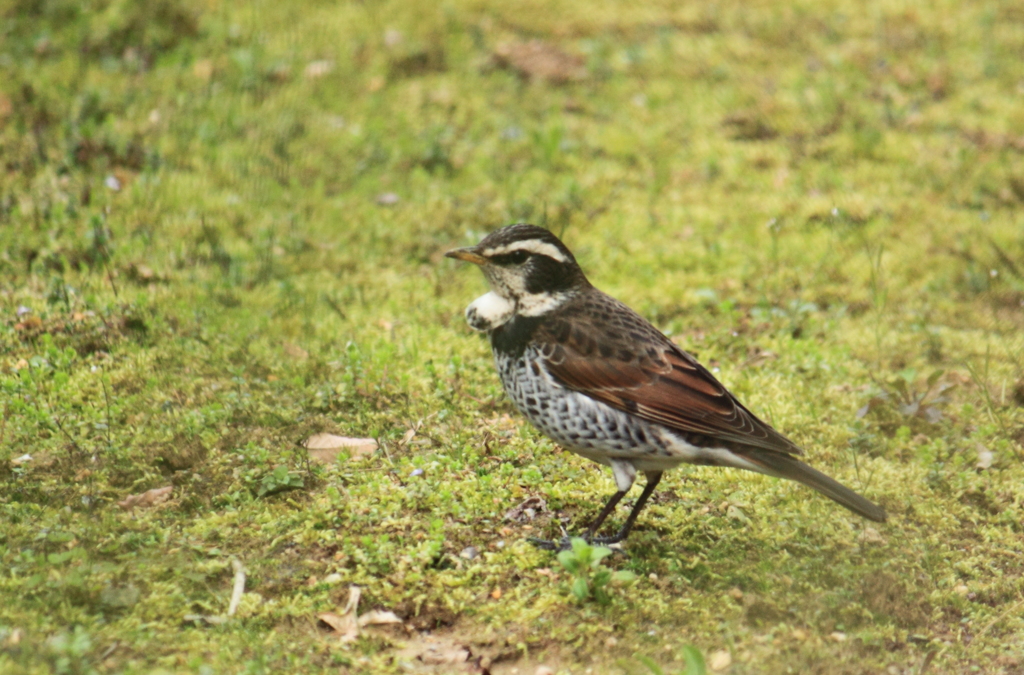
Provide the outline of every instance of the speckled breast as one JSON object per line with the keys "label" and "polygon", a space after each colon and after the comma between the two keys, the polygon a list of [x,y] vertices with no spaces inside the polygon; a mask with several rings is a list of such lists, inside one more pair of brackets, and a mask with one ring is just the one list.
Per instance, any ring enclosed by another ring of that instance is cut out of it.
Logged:
{"label": "speckled breast", "polygon": [[494,351],[496,365],[505,391],[519,410],[545,434],[568,449],[583,451],[587,455],[603,452],[638,454],[663,453],[666,447],[659,433],[648,423],[562,386],[547,373],[535,350],[528,348],[520,356]]}

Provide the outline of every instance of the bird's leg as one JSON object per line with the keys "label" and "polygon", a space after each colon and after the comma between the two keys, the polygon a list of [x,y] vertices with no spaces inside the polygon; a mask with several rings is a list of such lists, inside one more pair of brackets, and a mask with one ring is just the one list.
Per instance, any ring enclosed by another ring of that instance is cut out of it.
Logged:
{"label": "bird's leg", "polygon": [[598,516],[592,523],[583,537],[587,542],[591,541],[607,517],[613,512],[615,508],[627,492],[623,490],[619,490],[610,498]]}
{"label": "bird's leg", "polygon": [[[626,490],[619,490],[610,498],[600,513],[582,537],[586,542],[590,543],[594,538],[594,536],[602,524],[606,519],[614,510],[617,505],[626,494]],[[528,538],[529,542],[540,549],[555,551],[569,550],[571,547],[571,538],[563,531],[563,538],[558,542],[536,538]]]}
{"label": "bird's leg", "polygon": [[[591,542],[601,525],[612,512],[631,487],[635,479],[636,469],[631,461],[615,458],[611,458],[609,462],[618,490],[608,501],[600,513],[582,537],[587,543]],[[538,547],[546,550],[557,551],[569,550],[571,546],[571,539],[563,532],[563,536],[560,542],[531,538],[527,540]]]}
{"label": "bird's leg", "polygon": [[[647,482],[641,494],[622,527],[615,535],[604,537],[595,536],[597,531],[628,491],[622,490],[615,493],[609,500],[582,538],[589,543],[600,545],[616,544],[626,539],[641,511],[660,481],[663,472],[646,472]],[[529,538],[528,541],[539,548],[552,551],[561,551],[571,549],[571,538],[563,532],[563,536],[559,542],[537,538]]]}
{"label": "bird's leg", "polygon": [[589,539],[592,544],[614,544],[623,541],[628,535],[642,509],[658,484],[662,476],[662,471],[656,472],[646,472],[647,482],[641,494],[622,527],[615,535],[608,537],[593,537],[596,528],[614,507],[625,493],[621,492],[616,494],[602,512],[594,526],[592,526]]}

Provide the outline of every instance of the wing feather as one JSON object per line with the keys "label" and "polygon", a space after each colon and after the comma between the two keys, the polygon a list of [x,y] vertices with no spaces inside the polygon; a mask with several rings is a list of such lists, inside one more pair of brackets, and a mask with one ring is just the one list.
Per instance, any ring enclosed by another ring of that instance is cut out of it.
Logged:
{"label": "wing feather", "polygon": [[550,318],[534,337],[544,345],[541,351],[547,370],[565,386],[619,409],[685,434],[700,434],[714,441],[751,446],[792,455],[803,454],[801,449],[745,408],[710,372],[627,306],[595,290],[585,302],[574,304],[570,314]]}

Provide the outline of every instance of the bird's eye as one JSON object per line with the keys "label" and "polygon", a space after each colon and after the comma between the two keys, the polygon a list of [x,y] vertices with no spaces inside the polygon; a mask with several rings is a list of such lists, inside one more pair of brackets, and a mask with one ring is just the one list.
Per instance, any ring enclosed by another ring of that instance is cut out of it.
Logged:
{"label": "bird's eye", "polygon": [[530,255],[529,252],[519,249],[506,254],[495,256],[492,259],[493,262],[501,266],[518,265],[526,262]]}

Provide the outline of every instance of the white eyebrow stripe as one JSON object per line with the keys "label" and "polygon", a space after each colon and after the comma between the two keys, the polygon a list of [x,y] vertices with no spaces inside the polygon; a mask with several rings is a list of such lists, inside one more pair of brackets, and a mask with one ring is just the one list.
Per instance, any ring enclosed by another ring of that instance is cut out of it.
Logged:
{"label": "white eyebrow stripe", "polygon": [[540,255],[544,255],[557,261],[563,263],[568,261],[567,257],[554,245],[549,243],[536,240],[524,240],[506,245],[487,249],[482,251],[482,255],[487,258],[502,255],[521,250]]}

